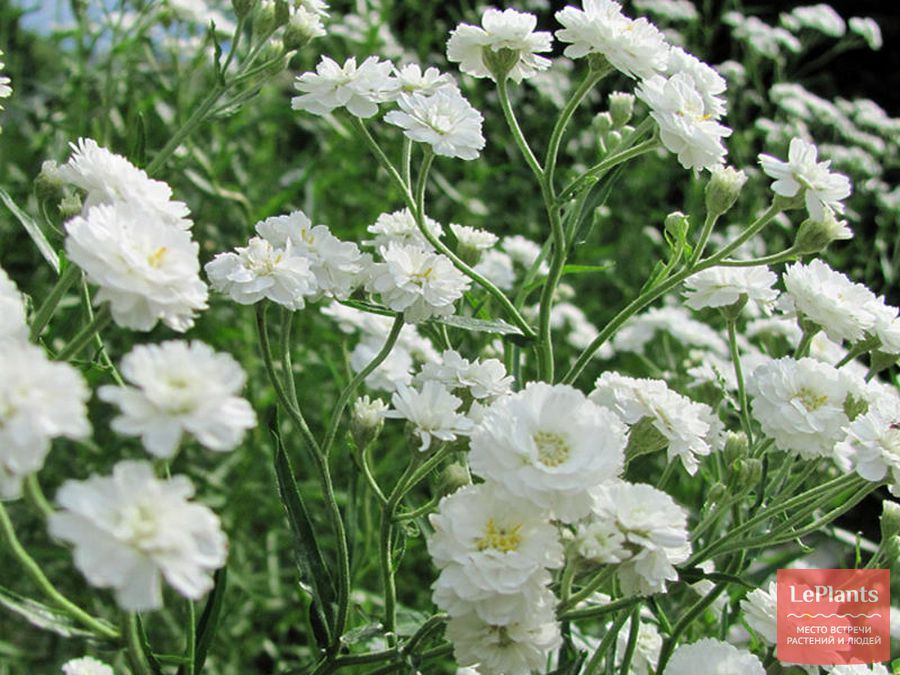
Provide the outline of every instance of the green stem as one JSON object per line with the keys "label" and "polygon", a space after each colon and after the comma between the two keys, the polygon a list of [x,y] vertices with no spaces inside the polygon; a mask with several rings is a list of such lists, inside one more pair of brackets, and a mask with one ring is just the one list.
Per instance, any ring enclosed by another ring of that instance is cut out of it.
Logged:
{"label": "green stem", "polygon": [[269,303],[265,301],[257,305],[257,329],[261,352],[266,370],[280,403],[299,430],[311,452],[320,453],[320,448],[307,423],[300,409],[293,406],[289,396],[275,370],[268,334],[267,323],[267,316]]}
{"label": "green stem", "polygon": [[722,214],[707,213],[702,230],[690,260],[692,262],[700,260],[716,223]]}
{"label": "green stem", "polygon": [[411,637],[402,650],[403,654],[411,654],[415,652],[416,648],[436,630],[447,621],[448,617],[445,613],[440,613],[430,617],[427,621],[423,623]]}
{"label": "green stem", "polygon": [[35,342],[39,337],[51,319],[61,300],[73,284],[81,275],[80,267],[70,263],[61,274],[51,291],[34,315],[30,329],[30,339]]}
{"label": "green stem", "polygon": [[293,371],[292,356],[292,332],[294,312],[286,308],[283,308],[281,340],[282,363],[282,367],[286,384],[286,392],[292,405],[295,409],[299,410],[300,406],[296,389],[296,383]]}
{"label": "green stem", "polygon": [[574,180],[560,192],[560,200],[565,201],[577,194],[594,182],[600,177],[616,166],[653,150],[659,146],[659,140],[654,137],[623,150],[612,154],[591,168]]}
{"label": "green stem", "polygon": [[636,650],[637,642],[640,626],[640,613],[641,607],[638,605],[633,608],[631,613],[628,640],[626,650],[623,656],[620,668],[620,673],[629,673],[631,664]]}
{"label": "green stem", "polygon": [[341,392],[337,403],[331,415],[328,429],[322,447],[322,452],[326,457],[329,455],[338,431],[343,413],[350,399],[363,382],[388,356],[396,344],[404,325],[404,320],[401,313],[395,318],[390,331],[381,350],[364,368],[357,373],[351,381]]}
{"label": "green stem", "polygon": [[508,96],[507,79],[503,78],[497,82],[500,105],[508,126],[519,149],[529,167],[535,175],[539,182],[544,183],[544,170],[541,166],[530,147],[523,133],[516,117]]}
{"label": "green stem", "polygon": [[647,290],[626,306],[602,329],[598,335],[580,355],[561,382],[572,385],[588,364],[598,349],[631,317],[697,272],[714,267],[761,230],[780,212],[780,207],[773,205],[736,239],[708,258],[674,275],[662,283],[658,284]]}
{"label": "green stem", "polygon": [[37,509],[41,514],[45,520],[54,513],[54,509],[47,499],[42,490],[36,474],[32,473],[27,476],[24,481],[24,493],[26,497]]}
{"label": "green stem", "polygon": [[82,328],[60,352],[56,355],[55,359],[59,361],[66,361],[78,355],[94,338],[95,334],[99,333],[103,328],[111,322],[112,318],[111,312],[108,305],[104,304],[96,313],[92,320]]}
{"label": "green stem", "polygon": [[781,252],[762,257],[745,260],[722,260],[719,265],[725,267],[750,267],[779,264],[795,258],[799,253],[795,247],[791,247]]}
{"label": "green stem", "polygon": [[727,330],[729,343],[729,347],[738,388],[741,421],[743,430],[747,437],[748,443],[752,445],[753,441],[752,426],[748,401],[738,345],[737,340],[736,323],[734,319],[727,320]]}
{"label": "green stem", "polygon": [[577,609],[571,609],[563,612],[558,615],[559,620],[564,621],[574,621],[597,618],[624,608],[629,608],[643,599],[635,596],[615,600],[607,604]]}
{"label": "green stem", "polygon": [[616,641],[619,632],[630,615],[625,612],[621,612],[615,620],[604,636],[601,642],[583,671],[585,675],[596,675],[603,659],[612,644]]}
{"label": "green stem", "polygon": [[613,576],[616,571],[616,565],[608,565],[591,579],[577,592],[571,595],[564,601],[560,602],[558,607],[561,612],[575,606],[592,595],[605,583]]}
{"label": "green stem", "polygon": [[384,596],[384,630],[389,646],[396,646],[396,588],[394,574],[392,546],[394,513],[401,499],[407,481],[414,475],[416,461],[410,462],[392,490],[387,502],[382,509],[380,529],[380,563]]}
{"label": "green stem", "polygon": [[136,675],[153,675],[153,670],[148,660],[144,650],[144,646],[140,634],[140,628],[138,622],[138,617],[136,613],[131,612],[126,614],[123,623],[123,628],[125,633],[128,650],[129,659]]}
{"label": "green stem", "polygon": [[187,666],[191,675],[201,675],[194,668],[196,656],[196,609],[192,600],[186,598],[187,610],[187,629],[185,651],[185,657],[187,661]]}
{"label": "green stem", "polygon": [[819,331],[818,327],[811,329],[804,329],[802,335],[801,340],[793,354],[793,359],[799,359],[808,356],[812,341],[815,336]]}
{"label": "green stem", "polygon": [[61,609],[67,613],[75,620],[99,636],[108,639],[117,641],[120,637],[119,632],[107,623],[90,615],[60,593],[53,585],[43,572],[40,566],[27,552],[17,537],[11,520],[2,502],[0,502],[0,531],[8,540],[11,552],[23,568],[26,573],[45,595],[49,598]]}

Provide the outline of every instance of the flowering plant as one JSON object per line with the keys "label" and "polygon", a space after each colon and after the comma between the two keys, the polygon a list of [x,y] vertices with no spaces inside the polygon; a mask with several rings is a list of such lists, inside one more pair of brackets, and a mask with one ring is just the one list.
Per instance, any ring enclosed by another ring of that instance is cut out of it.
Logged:
{"label": "flowering plant", "polygon": [[[462,20],[441,37],[445,57],[417,60],[394,41],[382,2],[343,18],[321,0],[235,0],[229,10],[172,0],[112,13],[77,10],[84,73],[102,65],[108,120],[68,126],[70,147],[48,152],[28,203],[0,194],[42,262],[36,277],[0,272],[0,535],[0,568],[24,574],[28,583],[0,586],[0,604],[20,621],[3,635],[54,634],[53,665],[67,673],[333,672],[624,673],[762,673],[776,664],[773,571],[826,548],[834,565],[896,566],[900,528],[891,495],[900,490],[900,398],[894,378],[900,347],[900,317],[888,299],[834,268],[829,246],[850,238],[865,216],[896,224],[899,192],[884,179],[897,157],[899,124],[871,101],[827,101],[790,82],[763,91],[775,116],[744,126],[730,88],[766,59],[782,67],[811,31],[880,49],[878,23],[858,16],[848,24],[827,5],[796,8],[777,27],[732,11],[721,18],[751,55],[712,67],[690,52],[665,24],[699,21],[699,10],[687,0],[640,0],[637,19],[614,0],[582,0],[547,16],[494,7]],[[116,68],[185,87],[186,110],[144,110],[130,98],[141,84],[116,85]],[[843,519],[860,505],[884,504],[880,532],[848,533]],[[186,57],[213,65],[194,90],[178,79]],[[846,145],[815,143],[817,124],[839,131]],[[155,60],[145,67],[123,58],[139,42]],[[18,97],[20,85],[2,76],[0,97]],[[156,122],[168,129],[158,150],[150,150]],[[183,30],[158,31],[161,10]],[[847,664],[831,672],[870,672]]]}

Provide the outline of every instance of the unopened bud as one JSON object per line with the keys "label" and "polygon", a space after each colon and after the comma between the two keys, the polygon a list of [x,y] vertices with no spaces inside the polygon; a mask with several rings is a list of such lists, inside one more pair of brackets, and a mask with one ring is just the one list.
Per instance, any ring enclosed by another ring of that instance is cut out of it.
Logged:
{"label": "unopened bud", "polygon": [[820,221],[811,219],[804,220],[799,227],[793,246],[800,255],[812,254],[821,252],[832,242],[836,240],[844,240],[852,238],[852,232],[847,226],[846,221],[838,221],[830,211],[826,210],[824,219]]}
{"label": "unopened bud", "polygon": [[275,0],[275,15],[274,13],[276,27],[280,27],[287,24],[290,18],[290,7],[287,0]]}
{"label": "unopened bud", "polygon": [[64,221],[81,214],[83,207],[81,197],[75,193],[64,197],[59,203],[58,208],[61,217]]}
{"label": "unopened bud", "polygon": [[506,80],[509,74],[519,61],[520,57],[520,51],[515,49],[506,48],[502,48],[495,50],[489,47],[482,47],[482,58],[485,66],[491,74],[496,82],[501,82]]}
{"label": "unopened bud", "polygon": [[242,19],[251,13],[256,4],[256,0],[231,0],[232,7],[237,18]]}
{"label": "unopened bud", "polygon": [[745,492],[756,487],[762,476],[762,461],[758,459],[750,458],[745,457],[736,461],[733,465],[731,479],[728,486],[735,492]]}
{"label": "unopened bud", "polygon": [[886,499],[883,503],[883,511],[880,520],[880,526],[882,541],[886,542],[890,539],[900,534],[900,504]]}
{"label": "unopened bud", "polygon": [[747,180],[746,174],[742,171],[735,170],[732,166],[712,168],[710,179],[705,190],[707,212],[712,216],[717,217],[729,211],[738,199]]}
{"label": "unopened bud", "polygon": [[682,241],[686,239],[690,226],[690,222],[688,216],[678,211],[669,214],[665,220],[665,230],[671,237],[677,241]]}
{"label": "unopened bud", "polygon": [[326,34],[318,15],[301,7],[291,16],[284,33],[283,39],[284,49],[290,51],[301,49],[314,39]]}
{"label": "unopened bud", "polygon": [[443,496],[451,494],[457,490],[471,483],[471,478],[468,469],[464,466],[458,463],[454,463],[447,466],[441,473],[438,480],[436,488],[437,494]]}
{"label": "unopened bud", "polygon": [[628,440],[628,444],[626,448],[626,456],[630,459],[641,455],[653,453],[665,448],[669,444],[669,440],[655,427],[653,418],[649,417],[644,417],[631,427]]}
{"label": "unopened bud", "polygon": [[723,453],[724,459],[727,465],[731,466],[738,460],[747,456],[749,452],[749,444],[747,436],[742,432],[728,432],[726,438]]}
{"label": "unopened bud", "polygon": [[612,115],[608,112],[603,112],[594,116],[592,123],[593,130],[602,137],[605,137],[606,135],[614,126]]}
{"label": "unopened bud", "polygon": [[268,36],[276,30],[278,26],[276,22],[276,11],[275,4],[270,1],[263,2],[257,7],[253,21],[253,31],[254,37],[261,39]]}
{"label": "unopened bud", "polygon": [[63,194],[63,181],[60,176],[58,166],[56,161],[48,160],[43,162],[40,172],[34,181],[33,187],[36,195],[41,202],[56,202],[62,198]]}
{"label": "unopened bud", "polygon": [[723,498],[727,496],[729,492],[728,489],[724,484],[717,482],[708,490],[706,497],[706,502],[709,504],[714,504],[720,502]]}
{"label": "unopened bud", "polygon": [[635,97],[631,94],[620,92],[614,92],[609,95],[609,111],[614,125],[618,128],[623,128],[631,120],[633,113]]}
{"label": "unopened bud", "polygon": [[618,130],[611,130],[606,136],[605,141],[607,152],[611,152],[621,145],[623,138],[622,133]]}
{"label": "unopened bud", "polygon": [[388,406],[380,399],[371,400],[367,394],[354,402],[351,417],[351,434],[358,448],[364,448],[376,439],[383,427],[384,421],[384,413],[388,410]]}

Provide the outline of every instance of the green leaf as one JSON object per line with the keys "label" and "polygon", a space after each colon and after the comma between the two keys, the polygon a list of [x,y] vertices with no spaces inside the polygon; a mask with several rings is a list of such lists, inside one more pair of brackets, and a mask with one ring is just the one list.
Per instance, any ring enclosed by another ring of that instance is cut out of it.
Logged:
{"label": "green leaf", "polygon": [[443,317],[434,317],[431,321],[470,331],[492,333],[506,336],[511,335],[515,335],[525,337],[518,328],[501,319],[489,320],[479,319],[468,317],[451,315]]}
{"label": "green leaf", "polygon": [[340,304],[365,312],[386,316],[393,318],[397,316],[397,313],[383,306],[363,301],[353,300],[346,300],[344,301],[340,301]]}
{"label": "green leaf", "polygon": [[0,199],[19,221],[25,229],[34,242],[41,254],[58,275],[61,269],[59,257],[34,219],[19,208],[8,193],[0,188]]}
{"label": "green leaf", "polygon": [[5,588],[0,587],[0,605],[20,616],[36,627],[55,633],[63,637],[94,637],[93,633],[79,628],[68,614],[50,607],[34,600],[19,595]]}
{"label": "green leaf", "polygon": [[355,628],[344,633],[340,638],[340,642],[348,646],[369,641],[376,637],[382,637],[384,633],[383,625],[379,622],[375,622],[359,627]]}
{"label": "green leaf", "polygon": [[729,574],[717,572],[705,572],[701,569],[697,567],[679,571],[679,579],[688,583],[694,583],[701,580],[709,580],[718,583],[722,582],[740,585],[749,589],[757,589],[756,585],[750,583],[737,576]]}
{"label": "green leaf", "polygon": [[302,581],[308,585],[312,591],[316,611],[322,613],[323,625],[329,627],[333,625],[333,607],[336,595],[332,578],[324,560],[316,539],[314,529],[307,509],[297,485],[292,468],[279,435],[272,430],[276,442],[275,467],[279,492],[293,534]]}
{"label": "green leaf", "polygon": [[[204,609],[197,624],[196,639],[196,645],[193,664],[191,664],[190,675],[197,675],[202,673],[209,649],[216,632],[221,615],[222,607],[227,586],[227,568],[223,567],[215,572],[214,579],[214,587],[207,599]],[[185,666],[181,666],[177,675],[188,675]]]}
{"label": "green leaf", "polygon": [[600,181],[592,186],[584,200],[582,208],[577,211],[577,219],[574,223],[565,225],[568,236],[567,241],[570,248],[585,241],[588,237],[595,224],[595,211],[606,202],[621,173],[622,164],[613,170],[612,174],[601,177]]}
{"label": "green leaf", "polygon": [[148,663],[154,675],[165,675],[161,664],[153,653],[149,640],[140,615],[136,615],[136,619],[141,648]]}
{"label": "green leaf", "polygon": [[562,275],[580,274],[584,274],[608,271],[615,267],[615,261],[608,261],[601,265],[592,265],[570,264],[564,265],[562,271]]}

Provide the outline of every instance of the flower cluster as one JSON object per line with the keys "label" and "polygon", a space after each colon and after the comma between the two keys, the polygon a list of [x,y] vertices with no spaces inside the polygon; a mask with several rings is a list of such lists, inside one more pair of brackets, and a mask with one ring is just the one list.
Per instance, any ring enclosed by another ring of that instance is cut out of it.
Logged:
{"label": "flower cluster", "polygon": [[206,308],[207,289],[199,276],[199,248],[190,235],[191,222],[186,204],[171,199],[171,190],[166,184],[152,179],[124,158],[101,147],[92,139],[82,139],[72,145],[73,153],[68,162],[59,167],[59,177],[86,192],[83,212],[66,223],[66,252],[70,260],[86,271],[88,279],[101,287],[94,300],[99,304],[108,301],[114,321],[121,326],[140,331],[150,331],[160,320],[175,331],[184,332],[192,326],[196,312]]}

